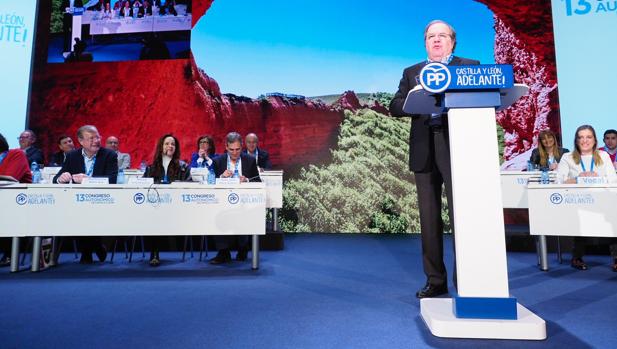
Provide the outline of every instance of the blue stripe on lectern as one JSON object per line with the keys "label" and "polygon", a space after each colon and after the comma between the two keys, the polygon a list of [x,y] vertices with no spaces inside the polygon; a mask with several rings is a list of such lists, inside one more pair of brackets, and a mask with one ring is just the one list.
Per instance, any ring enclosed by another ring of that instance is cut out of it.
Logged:
{"label": "blue stripe on lectern", "polygon": [[517,299],[512,297],[508,298],[495,298],[473,297],[459,297],[457,296],[453,298],[453,312],[457,318],[493,319],[516,320],[517,318]]}

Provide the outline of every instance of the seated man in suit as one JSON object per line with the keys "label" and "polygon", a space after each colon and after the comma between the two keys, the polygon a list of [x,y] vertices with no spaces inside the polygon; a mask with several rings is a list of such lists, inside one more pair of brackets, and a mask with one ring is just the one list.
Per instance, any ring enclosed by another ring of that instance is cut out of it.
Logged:
{"label": "seated man in suit", "polygon": [[246,145],[246,150],[243,151],[244,154],[247,154],[252,156],[256,159],[258,167],[260,171],[267,170],[272,168],[269,158],[269,153],[265,150],[258,147],[258,136],[254,133],[250,133],[245,137]]}
{"label": "seated man in suit", "polygon": [[131,160],[130,159],[130,154],[126,153],[119,152],[119,139],[114,136],[109,136],[106,141],[106,148],[116,152],[118,159],[118,170],[124,170],[129,168]]}
{"label": "seated man in suit", "polygon": [[[57,175],[53,179],[53,183],[81,183],[85,177],[107,177],[112,185],[116,183],[118,168],[118,162],[116,153],[101,146],[101,138],[97,129],[91,125],[86,125],[79,128],[77,132],[78,140],[82,148],[71,151],[68,155]],[[101,263],[105,260],[107,253],[104,245],[102,245],[100,237],[85,237],[80,239],[80,247],[82,254],[80,263],[85,264],[90,264],[93,262],[92,257],[92,252],[95,251]]]}
{"label": "seated man in suit", "polygon": [[33,161],[41,165],[44,163],[44,159],[42,151],[38,148],[33,145],[36,141],[36,137],[35,133],[31,130],[24,130],[20,135],[18,139],[20,147],[25,153],[29,164],[32,164]]}
{"label": "seated man in suit", "polygon": [[61,135],[58,140],[58,146],[60,150],[52,155],[51,160],[49,164],[51,166],[61,166],[64,162],[68,153],[75,149],[74,143],[71,137],[67,135]]}
{"label": "seated man in suit", "polygon": [[[226,153],[214,159],[214,168],[217,178],[223,178],[236,177],[240,179],[240,182],[261,182],[255,159],[251,156],[242,153],[242,137],[236,132],[230,132],[226,137]],[[218,251],[217,256],[209,261],[212,264],[221,264],[231,262],[230,246],[236,241],[238,248],[236,260],[241,261],[245,261],[247,257],[248,247],[248,236],[216,236],[215,240]]]}

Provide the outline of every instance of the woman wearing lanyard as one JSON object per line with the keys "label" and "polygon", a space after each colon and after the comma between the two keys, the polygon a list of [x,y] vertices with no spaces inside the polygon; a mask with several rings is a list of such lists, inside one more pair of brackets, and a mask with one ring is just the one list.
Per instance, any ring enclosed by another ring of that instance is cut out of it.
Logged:
{"label": "woman wearing lanyard", "polygon": [[[166,134],[157,141],[156,149],[152,163],[145,170],[143,177],[153,178],[154,182],[158,184],[167,184],[176,181],[187,181],[191,175],[186,164],[180,160],[180,146],[177,138],[171,134]],[[150,248],[151,253],[149,261],[150,266],[156,267],[160,265],[159,248],[165,238],[162,236],[152,236],[147,238]]]}
{"label": "woman wearing lanyard", "polygon": [[[32,183],[32,176],[26,155],[24,151],[20,149],[9,150],[9,146],[4,136],[0,133],[0,175],[5,176],[9,176],[11,180],[15,180],[21,183]],[[0,238],[0,252],[4,253],[0,261],[0,266],[6,266],[10,265],[10,238]]]}
{"label": "woman wearing lanyard", "polygon": [[[574,151],[564,154],[557,168],[557,176],[559,182],[571,184],[577,183],[577,177],[606,177],[609,182],[617,182],[617,177],[609,156],[606,152],[597,150],[597,140],[595,131],[593,127],[589,125],[583,125],[578,127],[575,133],[574,145],[575,147]],[[587,270],[588,266],[582,259],[585,251],[585,245],[586,239],[582,237],[575,237],[572,255],[571,266],[576,269],[581,270]],[[617,255],[613,255],[613,271],[617,271]]]}

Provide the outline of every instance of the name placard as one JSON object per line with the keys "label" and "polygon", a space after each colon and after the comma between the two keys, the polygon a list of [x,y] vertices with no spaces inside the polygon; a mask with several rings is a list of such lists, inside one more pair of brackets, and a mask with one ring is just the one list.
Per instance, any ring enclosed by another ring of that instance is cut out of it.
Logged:
{"label": "name placard", "polygon": [[44,167],[41,172],[45,175],[53,175],[57,174],[61,167],[57,167],[47,166],[48,167]]}
{"label": "name placard", "polygon": [[594,185],[599,185],[608,184],[608,181],[606,177],[576,177],[577,184]]}
{"label": "name placard", "polygon": [[128,184],[132,185],[136,185],[149,186],[153,184],[154,183],[153,178],[147,177],[129,177],[128,182]]}
{"label": "name placard", "polygon": [[97,185],[105,185],[109,184],[109,178],[105,177],[84,177],[82,180],[82,184]]}
{"label": "name placard", "polygon": [[236,185],[240,183],[240,178],[236,178],[230,177],[228,178],[217,178],[216,180],[216,184],[231,184]]}

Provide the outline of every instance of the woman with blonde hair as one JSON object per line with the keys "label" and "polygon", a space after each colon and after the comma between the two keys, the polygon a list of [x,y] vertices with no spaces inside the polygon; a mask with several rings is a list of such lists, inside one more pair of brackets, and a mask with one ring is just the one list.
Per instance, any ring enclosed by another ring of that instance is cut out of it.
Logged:
{"label": "woman with blonde hair", "polygon": [[563,154],[569,152],[569,150],[559,146],[555,133],[552,131],[547,129],[540,132],[538,136],[538,147],[531,152],[530,162],[534,165],[541,169],[555,170]]}

